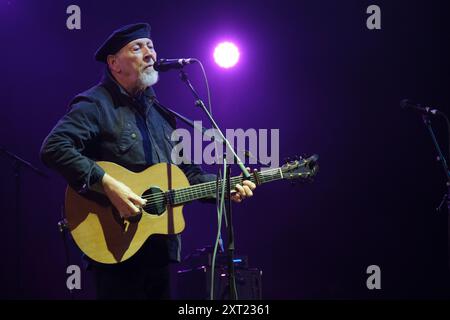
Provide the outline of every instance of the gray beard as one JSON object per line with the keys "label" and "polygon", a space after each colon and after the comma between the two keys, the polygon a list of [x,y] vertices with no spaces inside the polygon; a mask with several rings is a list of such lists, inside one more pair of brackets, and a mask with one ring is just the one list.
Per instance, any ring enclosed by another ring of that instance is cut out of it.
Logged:
{"label": "gray beard", "polygon": [[151,70],[151,72],[144,72],[139,75],[139,87],[146,88],[151,86],[157,83],[158,81],[158,72],[154,70]]}

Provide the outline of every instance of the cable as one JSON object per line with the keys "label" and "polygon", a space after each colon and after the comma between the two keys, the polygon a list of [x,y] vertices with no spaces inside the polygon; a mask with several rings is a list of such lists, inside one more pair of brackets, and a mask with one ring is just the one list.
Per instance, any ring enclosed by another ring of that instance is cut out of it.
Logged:
{"label": "cable", "polygon": [[200,60],[193,58],[195,59],[191,59],[196,62],[200,65],[203,75],[205,82],[207,92],[208,100],[208,108],[211,115],[212,115],[212,111],[211,98],[209,86],[205,70],[203,66],[203,65]]}
{"label": "cable", "polygon": [[[210,300],[214,300],[214,288],[215,268],[215,264],[218,245],[221,232],[222,216],[222,210],[224,206],[224,199],[226,187],[226,179],[222,179],[222,185],[220,197],[220,204],[218,210],[218,230],[215,243],[212,260],[211,267],[211,281],[210,296]],[[226,164],[224,161],[224,165],[223,169],[224,175],[222,176],[226,177]]]}
{"label": "cable", "polygon": [[[221,250],[224,251],[223,245],[223,241],[221,235],[221,227],[223,218],[224,202],[224,198],[226,187],[226,179],[222,179],[222,185],[219,202],[219,191],[218,184],[221,178],[221,172],[219,167],[217,178],[216,187],[216,204],[218,224],[218,228],[213,254],[211,266],[211,279],[210,296],[210,300],[214,300],[214,290],[215,268],[217,252],[218,247],[220,242]],[[212,107],[210,90],[206,72],[203,65],[201,61],[197,59],[193,59],[200,65],[205,82],[207,92],[209,113],[212,115]],[[227,176],[226,175],[226,162],[224,161],[223,173],[223,177]],[[218,153],[219,152],[215,152],[216,159],[216,163],[219,164],[220,159]],[[215,146],[215,150],[218,151],[218,142],[214,139]],[[222,145],[219,146],[222,147]]]}

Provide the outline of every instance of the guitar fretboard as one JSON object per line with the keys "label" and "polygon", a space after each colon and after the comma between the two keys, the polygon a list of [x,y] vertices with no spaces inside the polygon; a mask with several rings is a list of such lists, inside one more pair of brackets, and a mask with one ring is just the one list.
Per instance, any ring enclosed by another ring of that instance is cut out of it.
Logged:
{"label": "guitar fretboard", "polygon": [[[217,186],[216,181],[209,182],[198,184],[180,189],[171,190],[166,193],[166,198],[170,205],[176,205],[200,199],[212,197],[216,195]],[[251,173],[251,176],[249,180],[256,184],[260,184],[282,179],[284,178],[281,167],[264,171]],[[234,186],[237,184],[242,184],[244,178],[241,176],[235,176],[230,179],[231,191],[235,190]],[[222,179],[219,179],[219,190],[221,189]]]}

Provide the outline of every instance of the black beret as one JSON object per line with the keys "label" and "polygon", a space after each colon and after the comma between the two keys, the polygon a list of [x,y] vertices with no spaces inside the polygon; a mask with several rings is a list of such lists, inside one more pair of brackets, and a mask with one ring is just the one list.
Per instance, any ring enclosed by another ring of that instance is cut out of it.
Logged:
{"label": "black beret", "polygon": [[106,63],[107,57],[108,55],[117,53],[120,49],[130,42],[137,39],[142,38],[150,38],[150,28],[149,24],[145,23],[138,23],[124,26],[114,31],[105,41],[98,49],[95,54],[95,60]]}

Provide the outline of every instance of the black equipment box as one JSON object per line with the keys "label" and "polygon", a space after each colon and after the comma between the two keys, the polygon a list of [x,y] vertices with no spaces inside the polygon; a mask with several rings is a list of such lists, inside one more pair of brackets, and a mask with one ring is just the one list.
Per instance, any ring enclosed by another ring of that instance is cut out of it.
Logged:
{"label": "black equipment box", "polygon": [[[210,298],[212,259],[213,255],[211,246],[206,248],[198,249],[193,253],[188,256],[181,262],[176,279],[176,298],[180,299],[209,300]],[[235,280],[238,300],[258,300],[262,299],[262,271],[258,269],[248,267],[248,257],[238,255],[233,258],[235,273]],[[222,253],[218,253],[216,259],[214,283],[214,300],[229,300],[229,288],[227,260],[226,254]]]}
{"label": "black equipment box", "polygon": [[[211,267],[207,266],[203,266],[195,269],[181,270],[177,272],[177,299],[196,300],[210,300],[211,272]],[[255,268],[245,268],[247,269],[235,268],[235,278],[238,300],[262,300],[262,271]],[[214,282],[214,300],[229,300],[229,290],[227,268],[216,267]]]}

